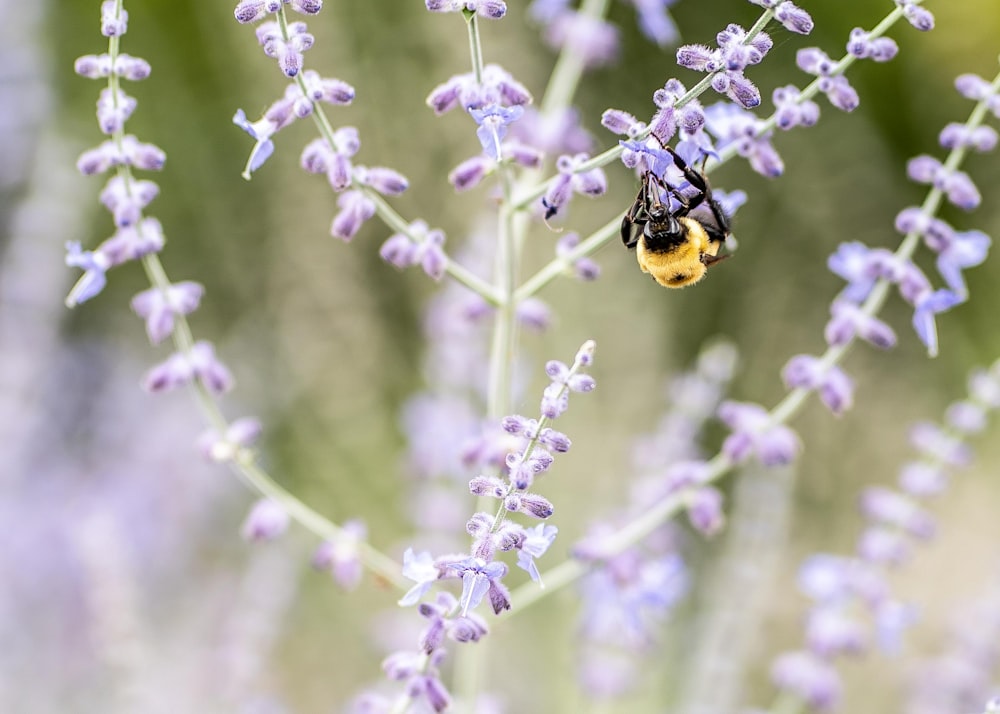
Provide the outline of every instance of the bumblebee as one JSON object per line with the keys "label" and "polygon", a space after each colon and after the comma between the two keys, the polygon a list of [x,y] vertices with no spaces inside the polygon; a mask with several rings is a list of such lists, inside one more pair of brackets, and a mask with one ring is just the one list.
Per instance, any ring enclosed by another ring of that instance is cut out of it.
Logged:
{"label": "bumblebee", "polygon": [[[699,282],[709,267],[729,256],[719,252],[730,233],[729,217],[713,196],[705,174],[694,171],[671,147],[665,147],[688,182],[697,191],[688,197],[649,170],[644,173],[638,195],[622,222],[621,237],[626,248],[635,249],[638,263],[642,271],[650,274],[659,284],[669,288],[679,288]],[[678,206],[671,211],[669,203],[672,196]]]}

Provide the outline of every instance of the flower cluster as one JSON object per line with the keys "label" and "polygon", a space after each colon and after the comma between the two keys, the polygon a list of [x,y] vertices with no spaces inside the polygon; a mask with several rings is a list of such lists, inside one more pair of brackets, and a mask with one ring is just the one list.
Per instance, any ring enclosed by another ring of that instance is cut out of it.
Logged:
{"label": "flower cluster", "polygon": [[[980,204],[980,194],[967,174],[955,168],[967,150],[988,151],[996,146],[997,131],[981,124],[981,116],[964,124],[950,123],[938,137],[941,145],[952,150],[945,163],[924,154],[908,162],[907,173],[912,180],[933,185],[931,193],[922,206],[906,207],[896,217],[896,229],[906,237],[901,248],[894,253],[884,249],[871,249],[857,242],[842,244],[828,262],[832,271],[849,282],[834,307],[834,318],[827,328],[827,339],[835,345],[856,331],[880,346],[890,346],[894,341],[888,328],[874,321],[870,314],[856,307],[870,295],[878,280],[897,285],[901,296],[914,307],[913,326],[931,355],[936,354],[938,345],[934,316],[959,304],[969,297],[962,271],[980,264],[985,260],[991,241],[982,231],[959,231],[934,215],[942,195],[959,208],[969,211]],[[1000,118],[1000,105],[997,101],[997,87],[974,75],[963,75],[955,82],[959,92],[989,108]],[[920,240],[937,255],[936,266],[947,287],[935,290],[926,274],[909,259],[916,240]]]}
{"label": "flower cluster", "polygon": [[731,24],[717,35],[717,48],[711,48],[705,45],[684,45],[677,50],[677,63],[681,67],[710,74],[712,78],[712,88],[745,108],[752,108],[760,105],[760,94],[755,84],[743,74],[747,66],[760,63],[774,43],[764,31],[751,36],[739,25]]}
{"label": "flower cluster", "polygon": [[[580,682],[587,691],[603,698],[625,695],[636,683],[635,657],[646,655],[657,643],[655,624],[666,619],[690,587],[690,575],[679,552],[677,533],[673,524],[660,528],[643,542],[616,553],[608,551],[609,538],[619,529],[613,522],[594,524],[584,539],[573,546],[574,556],[591,564],[593,569],[581,582],[579,590],[582,601],[580,628],[583,645],[580,649]],[[703,455],[697,444],[699,436],[713,414],[736,368],[736,354],[732,345],[721,341],[702,350],[694,369],[671,380],[666,389],[668,408],[652,432],[637,437],[632,453],[637,476],[630,489],[628,510],[614,521],[625,522],[635,518],[651,502],[684,490],[692,525],[703,533],[712,533],[722,526],[721,493],[699,482],[693,471],[704,473]],[[704,505],[715,499],[716,509]],[[692,478],[680,478],[685,470]]]}
{"label": "flower cluster", "polygon": [[355,88],[342,80],[324,77],[312,70],[303,70],[303,52],[312,46],[314,39],[303,22],[287,23],[284,5],[303,14],[314,15],[322,9],[322,0],[241,0],[235,11],[236,19],[242,23],[256,22],[273,15],[278,19],[260,23],[256,31],[258,40],[267,56],[277,60],[282,71],[293,82],[287,86],[283,97],[272,104],[257,121],[250,121],[242,109],[238,109],[232,120],[255,140],[243,174],[248,181],[253,172],[261,167],[274,151],[273,136],[296,120],[317,114],[316,124],[322,135],[304,148],[301,157],[302,168],[308,172],[324,174],[334,191],[339,193],[338,212],[331,223],[331,235],[350,242],[365,222],[375,215],[378,207],[369,192],[396,196],[408,189],[408,181],[400,174],[391,168],[354,165],[351,159],[360,150],[360,140],[356,127],[332,130],[320,104],[349,105],[355,97]]}
{"label": "flower cluster", "polygon": [[[143,212],[160,191],[153,181],[135,179],[134,170],[162,170],[167,156],[161,149],[125,133],[125,123],[138,103],[121,89],[121,79],[145,79],[151,72],[146,61],[119,52],[120,37],[127,31],[127,14],[116,2],[102,3],[102,33],[110,38],[108,54],[83,56],[76,61],[76,71],[86,78],[107,79],[108,85],[98,102],[98,124],[110,138],[97,147],[83,153],[76,165],[85,176],[114,171],[101,194],[101,201],[112,214],[117,232],[94,250],[85,250],[77,243],[67,244],[67,265],[83,268],[84,273],[66,298],[67,305],[73,306],[96,296],[107,283],[106,273],[111,268],[130,261],[147,261],[148,272],[158,277],[153,287],[139,293],[132,299],[132,309],[144,320],[150,341],[156,345],[175,334],[179,320],[197,309],[204,291],[201,285],[193,281],[169,282],[155,256],[165,244],[161,222]],[[149,391],[160,391],[198,380],[209,392],[222,393],[231,388],[233,379],[229,371],[217,358],[211,344],[204,341],[191,344],[187,344],[146,375],[145,384]]]}
{"label": "flower cluster", "polygon": [[[840,699],[842,686],[833,662],[838,656],[863,654],[875,643],[884,650],[896,651],[902,632],[914,621],[913,609],[893,598],[887,579],[887,571],[905,564],[911,556],[913,542],[928,540],[935,532],[934,522],[923,502],[946,491],[949,472],[968,463],[971,457],[966,439],[984,430],[989,412],[1000,409],[1000,361],[987,370],[977,370],[969,377],[968,397],[947,407],[945,426],[918,422],[911,431],[911,441],[920,457],[903,465],[898,474],[898,490],[880,486],[867,487],[861,495],[860,510],[868,524],[857,541],[856,556],[813,555],[800,568],[799,586],[814,603],[806,622],[805,649],[780,655],[774,662],[771,675],[776,685],[818,711],[833,708]],[[927,711],[960,710],[945,705]]]}
{"label": "flower cluster", "polygon": [[518,551],[517,563],[535,582],[542,582],[535,560],[546,552],[556,537],[557,528],[546,523],[527,529],[502,514],[517,512],[543,520],[552,516],[553,506],[547,499],[529,490],[537,477],[549,469],[556,453],[564,453],[570,449],[570,439],[546,424],[566,410],[569,391],[586,392],[595,388],[594,379],[580,370],[592,363],[595,344],[590,340],[579,349],[571,367],[557,361],[550,361],[546,370],[552,381],[542,397],[542,419],[529,419],[515,414],[502,421],[503,432],[516,438],[519,445],[505,455],[503,469],[507,478],[482,474],[469,481],[470,492],[474,495],[499,499],[502,505],[497,515],[479,511],[470,518],[465,529],[474,538],[469,556],[447,555],[435,558],[428,552],[417,553],[409,548],[404,555],[403,575],[416,584],[398,601],[402,607],[417,604],[437,580],[461,579],[463,589],[459,598],[441,592],[434,604],[421,603],[417,609],[430,621],[420,638],[421,652],[397,652],[385,660],[383,668],[391,679],[408,681],[406,696],[411,700],[423,698],[438,712],[451,700],[435,669],[446,653],[442,649],[446,635],[457,642],[477,641],[487,634],[486,624],[473,611],[487,598],[495,615],[511,608],[510,594],[503,582],[509,567],[495,558],[497,552]]}

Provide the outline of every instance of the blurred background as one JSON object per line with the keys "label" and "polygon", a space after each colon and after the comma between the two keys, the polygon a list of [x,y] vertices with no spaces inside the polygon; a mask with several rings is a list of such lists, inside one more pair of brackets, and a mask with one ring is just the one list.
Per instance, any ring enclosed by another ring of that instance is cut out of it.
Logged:
{"label": "blurred background", "polygon": [[[70,312],[61,304],[77,273],[62,264],[66,240],[92,247],[112,233],[108,215],[96,202],[103,183],[75,172],[76,157],[102,140],[93,118],[100,85],[73,74],[74,58],[107,50],[98,30],[99,2],[3,2],[0,118],[0,479],[3,532],[0,551],[0,712],[340,712],[364,686],[380,682],[379,662],[390,650],[415,646],[416,613],[393,611],[398,593],[368,577],[351,593],[308,567],[315,539],[296,525],[279,541],[249,546],[237,533],[253,497],[227,470],[204,464],[193,443],[204,426],[189,392],[147,396],[139,381],[169,351],[151,347],[127,303],[146,283],[136,264],[114,270],[102,295]],[[407,474],[405,412],[428,379],[422,314],[439,288],[417,270],[400,273],[377,256],[389,230],[373,219],[348,246],[328,235],[336,199],[323,179],[299,170],[300,149],[316,135],[309,120],[278,134],[276,154],[249,184],[239,177],[251,142],[230,120],[238,107],[254,118],[284,91],[285,81],[247,27],[233,22],[233,2],[133,1],[123,49],[152,63],[152,77],[125,87],[140,102],[127,131],[166,150],[168,160],[151,213],[163,222],[168,242],[162,258],[171,279],[201,281],[208,293],[191,321],[197,336],[213,340],[239,385],[224,401],[229,415],[257,414],[266,424],[262,458],[280,483],[336,523],[363,516],[374,544],[396,559],[413,539],[416,498]],[[847,116],[822,100],[819,125],[775,137],[786,175],[765,181],[737,159],[712,175],[713,185],[750,195],[735,221],[739,252],[696,288],[669,293],[645,278],[615,240],[595,256],[604,273],[594,284],[559,279],[540,294],[555,318],[547,332],[522,332],[523,386],[517,410],[534,415],[546,358],[568,360],[586,338],[597,340],[596,392],[577,398],[558,426],[575,441],[541,489],[556,505],[560,536],[545,562],[556,563],[593,520],[626,501],[633,440],[652,431],[670,398],[670,378],[691,366],[705,343],[722,338],[736,346],[740,361],[729,396],[771,405],[783,394],[779,369],[796,352],[820,353],[830,302],[843,283],[825,268],[827,256],[846,239],[894,248],[896,212],[923,199],[925,189],[905,180],[905,161],[920,152],[941,156],[936,135],[947,122],[964,121],[973,105],[952,90],[956,74],[995,75],[1000,47],[1000,6],[991,0],[928,3],[938,27],[926,35],[901,22],[890,31],[901,51],[891,64],[858,63],[849,74],[862,106]],[[930,360],[909,326],[911,311],[894,295],[884,313],[901,343],[887,355],[861,346],[844,365],[857,382],[856,406],[840,419],[811,402],[793,424],[806,446],[794,473],[764,479],[779,526],[765,543],[770,567],[751,622],[741,701],[766,708],[774,696],[766,671],[776,653],[801,646],[806,600],[795,590],[794,571],[808,553],[851,553],[863,523],[855,504],[864,484],[894,484],[897,467],[909,457],[908,426],[914,419],[938,419],[949,402],[964,395],[967,372],[1000,356],[1000,266],[992,259],[967,274],[971,300],[939,318],[940,356]],[[360,127],[360,163],[391,166],[410,178],[410,190],[391,203],[402,215],[446,230],[450,248],[492,237],[492,202],[484,188],[455,196],[445,174],[480,149],[470,121],[456,112],[437,119],[423,102],[433,86],[469,69],[465,25],[457,15],[431,15],[420,2],[329,2],[308,27],[317,39],[306,65],[357,87],[354,105],[328,111],[334,124]],[[976,443],[977,458],[934,506],[940,532],[893,581],[899,597],[915,605],[920,619],[895,657],[876,654],[842,669],[849,683],[845,712],[902,711],[923,663],[948,649],[956,619],[982,601],[999,618],[1000,532],[996,427]],[[510,712],[587,711],[575,688],[575,598],[569,589],[496,628],[489,642],[490,687]],[[713,605],[713,575],[737,543],[725,533],[708,542],[681,529],[685,557],[696,575],[692,591],[648,661],[647,679],[625,700],[602,711],[669,711],[687,696],[679,682],[702,644],[698,624]],[[609,18],[620,28],[620,61],[586,75],[577,97],[582,120],[600,151],[617,141],[598,122],[608,106],[649,118],[652,93],[673,75],[690,85],[698,79],[638,33],[632,5],[613,1]],[[794,65],[795,50],[815,44],[838,58],[853,26],[872,27],[893,7],[889,0],[802,1],[817,25],[810,39],[772,28],[775,48],[750,75],[766,100],[776,86],[807,81]],[[504,21],[482,23],[485,59],[500,63],[540,98],[554,60],[519,0],[512,0]],[[680,0],[671,11],[685,42],[710,43],[728,21],[750,26],[760,10],[742,0]],[[565,227],[585,235],[630,205],[638,184],[624,166],[610,165],[607,196],[574,200]],[[1000,162],[991,154],[971,156],[964,167],[980,187],[984,205],[969,215],[947,207],[942,215],[960,229],[1000,230]],[[526,275],[550,258],[557,235],[537,224],[525,249]],[[460,525],[475,507],[456,481],[456,549],[465,547]],[[707,453],[714,454],[724,433],[716,424],[704,438]],[[933,259],[925,250],[917,261],[931,272]]]}

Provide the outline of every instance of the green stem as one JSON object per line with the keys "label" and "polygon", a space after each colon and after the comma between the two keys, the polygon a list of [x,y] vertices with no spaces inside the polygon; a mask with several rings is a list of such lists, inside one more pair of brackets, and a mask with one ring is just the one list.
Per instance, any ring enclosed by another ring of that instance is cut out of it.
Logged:
{"label": "green stem", "polygon": [[474,76],[477,84],[482,84],[483,66],[484,66],[482,53],[482,49],[477,14],[473,11],[464,10],[463,13],[467,23],[471,61]]}

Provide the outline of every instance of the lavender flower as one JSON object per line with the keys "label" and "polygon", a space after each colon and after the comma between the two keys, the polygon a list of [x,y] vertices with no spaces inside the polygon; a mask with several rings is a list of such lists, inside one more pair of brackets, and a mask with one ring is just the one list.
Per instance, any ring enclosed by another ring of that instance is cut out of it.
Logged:
{"label": "lavender flower", "polygon": [[807,355],[796,355],[789,360],[781,373],[786,386],[790,389],[801,388],[811,390],[818,390],[822,401],[834,414],[839,416],[853,404],[853,383],[838,366],[825,364],[821,359]]}
{"label": "lavender flower", "polygon": [[144,387],[151,392],[167,391],[186,384],[196,379],[210,392],[220,394],[230,390],[233,385],[233,378],[228,369],[216,358],[213,346],[206,341],[199,341],[194,344],[189,351],[175,353],[165,361],[150,370],[144,380]]}
{"label": "lavender flower", "polygon": [[403,569],[403,576],[417,583],[397,602],[401,606],[407,606],[415,604],[420,600],[430,587],[439,577],[439,570],[435,563],[433,556],[427,552],[416,554],[411,547],[404,552]]}
{"label": "lavender flower", "polygon": [[542,523],[525,531],[526,536],[518,552],[517,566],[528,572],[532,580],[539,583],[543,587],[540,575],[534,559],[542,557],[552,544],[558,532],[557,527]]}
{"label": "lavender flower", "polygon": [[307,32],[307,24],[303,22],[287,23],[287,34],[278,23],[269,21],[259,25],[256,30],[256,36],[266,55],[271,58],[276,59],[281,70],[287,77],[292,78],[296,76],[302,68],[304,58],[302,54],[314,45],[314,36]]}
{"label": "lavender flower", "polygon": [[501,581],[508,571],[507,566],[501,562],[495,561],[488,563],[478,558],[468,558],[449,566],[462,580],[463,585],[459,605],[463,616],[467,615],[469,610],[477,607],[485,596],[489,595],[491,605],[496,615],[510,608],[509,594]]}
{"label": "lavender flower", "polygon": [[501,0],[426,0],[425,5],[430,12],[463,12],[472,13],[490,19],[501,19],[506,13],[506,3]]}
{"label": "lavender flower", "polygon": [[739,25],[732,24],[717,34],[718,47],[714,49],[704,45],[684,45],[677,50],[677,62],[680,66],[713,75],[711,84],[714,90],[725,95],[745,108],[752,108],[760,105],[760,94],[757,88],[743,73],[747,66],[758,64],[774,44],[766,33],[760,31],[752,37]]}
{"label": "lavender flower", "polygon": [[312,566],[318,570],[330,572],[334,580],[345,590],[354,590],[360,582],[363,572],[359,552],[359,544],[367,539],[367,527],[363,521],[355,519],[343,523],[341,538],[325,541],[316,550],[312,559]]}
{"label": "lavender flower", "polygon": [[[570,268],[573,275],[581,280],[588,281],[597,279],[600,274],[600,266],[588,257],[581,257],[572,261]],[[557,257],[565,259],[568,255],[580,242],[579,234],[570,232],[566,234],[556,242],[555,250]]]}
{"label": "lavender flower", "polygon": [[244,417],[233,421],[226,429],[224,433],[220,434],[214,430],[207,430],[199,439],[199,447],[204,456],[211,461],[224,462],[249,458],[249,449],[259,438],[262,431],[262,425],[256,418]]}
{"label": "lavender flower", "polygon": [[732,431],[723,444],[721,452],[734,462],[739,463],[751,455],[756,455],[762,465],[771,466],[789,463],[796,457],[800,447],[800,443],[795,433],[787,425],[773,423],[769,414],[764,408],[757,404],[726,401],[721,404],[718,411],[718,416]]}
{"label": "lavender flower", "polygon": [[546,365],[546,372],[552,381],[544,391],[541,407],[542,414],[548,418],[555,418],[562,414],[568,407],[569,392],[588,392],[593,390],[597,383],[589,375],[577,373],[579,369],[590,364],[595,346],[593,342],[589,341],[583,345],[577,355],[572,367],[568,367],[563,363],[555,360],[549,361]]}
{"label": "lavender flower", "polygon": [[269,499],[264,498],[255,502],[241,527],[241,534],[247,541],[264,541],[276,539],[287,530],[290,520],[288,514],[280,505]]}
{"label": "lavender flower", "polygon": [[171,285],[165,290],[155,287],[141,292],[132,299],[131,308],[146,321],[146,328],[150,341],[155,345],[173,333],[176,315],[188,315],[197,308],[204,291],[203,286],[190,280]]}
{"label": "lavender flower", "polygon": [[545,40],[551,47],[571,53],[580,58],[584,66],[592,69],[610,64],[617,59],[620,48],[620,41],[618,29],[607,21],[580,12],[568,11],[559,12],[547,26],[545,32]]}
{"label": "lavender flower", "polygon": [[489,105],[481,109],[470,109],[469,112],[478,125],[477,135],[487,156],[496,161],[500,161],[502,157],[501,150],[501,142],[507,132],[507,127],[523,115],[523,107],[517,105],[510,107],[502,107],[498,105]]}
{"label": "lavender flower", "polygon": [[[905,464],[899,472],[900,491],[880,486],[868,486],[861,494],[860,509],[868,524],[859,538],[856,557],[817,555],[805,560],[799,571],[799,588],[815,602],[806,622],[806,650],[785,653],[776,659],[772,668],[772,680],[780,688],[818,710],[831,709],[839,701],[842,684],[832,662],[837,656],[863,654],[874,640],[887,651],[897,651],[902,633],[915,621],[912,608],[892,598],[884,571],[903,565],[911,556],[914,541],[928,540],[935,533],[934,521],[920,500],[939,494],[945,486],[945,469],[968,462],[968,451],[960,436],[969,432],[957,428],[952,434],[929,423],[916,424],[910,440],[923,456],[922,460]],[[953,414],[956,409],[978,411],[977,427],[992,403],[989,396],[995,380],[987,372],[977,371],[970,377],[969,398],[955,403],[948,411]],[[938,706],[925,711],[948,710],[955,706],[945,706],[945,698],[927,693],[925,698]],[[949,687],[939,680],[934,688],[943,694]]]}
{"label": "lavender flower", "polygon": [[473,73],[456,75],[432,90],[426,101],[436,114],[441,115],[457,107],[461,107],[466,110],[483,108],[490,105],[505,107],[519,106],[531,103],[532,97],[525,86],[513,78],[511,74],[497,64],[488,64],[483,67],[481,83]]}
{"label": "lavender flower", "polygon": [[407,233],[395,233],[381,247],[379,251],[382,259],[400,269],[419,264],[428,276],[435,280],[440,280],[444,275],[447,258],[442,247],[446,237],[440,229],[430,229],[425,222],[418,220],[411,224]]}
{"label": "lavender flower", "polygon": [[586,154],[578,154],[572,157],[566,155],[560,156],[557,161],[558,176],[551,181],[541,203],[545,210],[546,221],[565,209],[574,193],[595,197],[604,194],[607,188],[607,182],[603,169],[595,168],[579,172],[580,165],[585,163],[589,158]]}
{"label": "lavender flower", "polygon": [[705,109],[706,129],[720,140],[716,148],[721,151],[731,146],[735,148],[737,154],[748,159],[753,170],[762,175],[773,178],[782,175],[785,166],[771,143],[771,133],[762,130],[763,122],[736,105],[728,103],[717,103]]}
{"label": "lavender flower", "polygon": [[832,60],[827,54],[818,48],[805,48],[798,51],[796,61],[799,68],[807,73],[815,75],[820,78],[819,90],[823,92],[833,106],[846,112],[853,111],[858,105],[860,100],[857,93],[841,73],[838,64]]}

